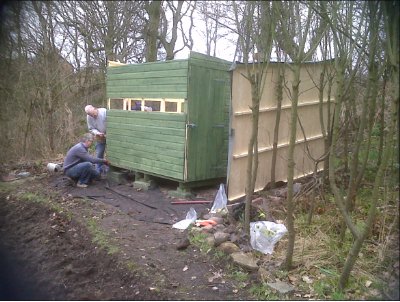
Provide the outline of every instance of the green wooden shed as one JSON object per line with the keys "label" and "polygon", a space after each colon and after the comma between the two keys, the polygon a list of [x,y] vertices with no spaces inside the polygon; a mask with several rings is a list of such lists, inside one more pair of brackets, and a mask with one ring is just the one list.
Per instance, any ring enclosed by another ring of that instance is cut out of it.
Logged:
{"label": "green wooden shed", "polygon": [[134,171],[137,176],[142,174],[144,180],[150,180],[153,176],[172,180],[179,183],[178,191],[188,191],[192,187],[198,186],[227,176],[229,133],[229,120],[231,85],[230,62],[191,51],[188,59],[137,64],[124,64],[111,62],[107,69],[107,96],[108,100],[107,125],[107,156],[113,167]]}

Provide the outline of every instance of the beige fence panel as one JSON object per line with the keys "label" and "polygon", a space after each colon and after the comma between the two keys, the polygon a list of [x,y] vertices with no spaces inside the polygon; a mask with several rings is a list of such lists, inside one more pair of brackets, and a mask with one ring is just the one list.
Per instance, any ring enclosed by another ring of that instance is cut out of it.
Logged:
{"label": "beige fence panel", "polygon": [[[315,85],[319,80],[320,75],[324,63],[308,63],[303,65],[301,71],[301,77],[298,113],[299,119],[304,130],[304,135],[298,122],[297,126],[295,155],[295,179],[314,173],[314,162],[307,156],[306,149],[305,134],[309,150],[314,158],[318,158],[324,154],[324,141],[320,123],[319,109],[318,90]],[[232,114],[231,125],[232,129],[231,146],[228,181],[228,200],[234,200],[244,196],[247,173],[247,159],[248,145],[251,134],[251,94],[250,83],[241,75],[245,73],[245,65],[239,64],[233,72],[232,81]],[[277,99],[276,94],[276,87],[278,80],[278,65],[283,63],[271,63],[265,78],[265,85],[260,104],[258,144],[259,162],[255,191],[260,191],[269,183],[271,174],[273,137],[275,124]],[[287,153],[290,131],[291,100],[287,92],[291,85],[291,72],[286,65],[286,87],[284,91],[281,116],[280,120],[276,172],[276,181],[287,181]],[[327,115],[328,109],[327,94],[325,91],[323,107],[325,127],[327,127]],[[321,170],[324,163],[320,163],[317,170]]]}

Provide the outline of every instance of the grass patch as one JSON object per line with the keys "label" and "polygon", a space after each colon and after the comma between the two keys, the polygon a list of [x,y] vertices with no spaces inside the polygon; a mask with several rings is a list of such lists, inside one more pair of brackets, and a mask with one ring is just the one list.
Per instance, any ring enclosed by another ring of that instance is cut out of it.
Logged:
{"label": "grass patch", "polygon": [[11,182],[0,182],[0,193],[5,194],[7,194],[15,190],[15,189],[21,184],[17,182],[19,181],[15,181]]}
{"label": "grass patch", "polygon": [[227,275],[229,278],[237,282],[238,284],[237,283],[238,288],[245,288],[248,284],[249,278],[249,274],[246,272],[245,272],[236,266],[231,265],[229,269],[229,273]]}
{"label": "grass patch", "polygon": [[92,241],[101,248],[102,248],[107,251],[107,253],[111,255],[117,253],[119,250],[119,248],[111,243],[109,239],[107,234],[103,231],[101,229],[97,221],[93,218],[89,218],[87,221],[87,226],[92,236]]}
{"label": "grass patch", "polygon": [[48,198],[44,196],[34,192],[25,192],[18,196],[22,199],[21,200],[34,203],[40,203],[45,204],[49,203],[49,202]]}
{"label": "grass patch", "polygon": [[[338,282],[345,262],[354,239],[349,230],[346,231],[346,235],[343,242],[339,241],[339,236],[341,217],[336,209],[333,211],[327,211],[321,215],[315,215],[311,224],[307,225],[307,214],[297,214],[295,223],[296,233],[296,239],[293,257],[293,262],[302,265],[288,273],[292,276],[296,276],[298,280],[296,286],[306,292],[310,290],[313,298],[317,299],[328,300],[381,299],[379,287],[383,286],[378,276],[384,269],[377,259],[378,251],[381,247],[373,242],[373,240],[365,242],[360,254],[353,269],[347,286],[343,292],[338,291]],[[368,188],[360,194],[364,201],[358,204],[358,213],[355,213],[353,220],[358,228],[365,228],[365,214],[370,204],[370,192]],[[312,279],[311,283],[303,282],[302,278],[298,276],[306,276]],[[281,251],[281,257],[285,254]],[[274,257],[279,257],[275,253]]]}
{"label": "grass patch", "polygon": [[41,204],[58,213],[61,214],[65,215],[65,216],[68,220],[72,220],[72,213],[67,210],[60,205],[59,203],[55,202],[47,196],[45,196],[39,193],[35,192],[23,192],[18,195],[18,196],[22,201]]}
{"label": "grass patch", "polygon": [[129,271],[132,272],[136,272],[138,268],[136,263],[130,260],[128,261],[126,261],[126,265]]}
{"label": "grass patch", "polygon": [[199,248],[202,253],[204,253],[208,254],[211,250],[213,248],[207,241],[207,234],[202,233],[197,231],[193,231],[193,229],[191,229],[189,233],[189,240],[191,244]]}
{"label": "grass patch", "polygon": [[256,299],[257,300],[282,300],[283,298],[282,296],[276,293],[268,287],[267,286],[267,285],[262,283],[258,283],[251,286],[249,290],[250,294],[252,294]]}

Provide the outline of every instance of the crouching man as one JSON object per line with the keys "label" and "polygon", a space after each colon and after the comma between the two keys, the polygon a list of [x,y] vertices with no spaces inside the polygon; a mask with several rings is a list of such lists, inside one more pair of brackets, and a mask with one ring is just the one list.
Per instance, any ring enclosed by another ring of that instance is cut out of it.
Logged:
{"label": "crouching man", "polygon": [[99,164],[103,163],[109,165],[108,160],[91,156],[88,151],[93,142],[94,137],[91,133],[87,133],[82,136],[79,143],[75,145],[68,151],[66,156],[64,160],[63,169],[65,175],[77,181],[77,187],[86,188],[90,182],[94,179],[100,179],[100,173],[94,169],[93,164]]}

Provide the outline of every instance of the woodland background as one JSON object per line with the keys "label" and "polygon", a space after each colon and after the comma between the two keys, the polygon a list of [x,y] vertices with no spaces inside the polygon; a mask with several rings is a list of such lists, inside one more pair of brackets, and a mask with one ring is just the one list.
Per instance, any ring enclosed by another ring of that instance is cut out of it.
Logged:
{"label": "woodland background", "polygon": [[[268,61],[275,60],[292,63],[293,78],[290,82],[283,78],[281,91],[285,90],[292,98],[291,138],[296,134],[296,107],[301,84],[296,77],[301,62],[333,59],[333,66],[320,75],[320,81],[316,86],[330,85],[335,101],[331,121],[320,121],[327,124],[326,145],[326,156],[317,160],[325,162],[325,174],[316,181],[314,188],[322,189],[323,199],[331,200],[337,207],[337,213],[340,217],[338,245],[348,244],[337,268],[341,275],[338,288],[343,289],[366,241],[378,247],[375,271],[391,266],[389,249],[399,249],[389,244],[399,228],[398,176],[399,168],[398,156],[399,58],[399,4],[395,1],[165,1],[11,1],[2,3],[0,37],[0,162],[44,159],[63,154],[87,128],[83,109],[86,104],[105,106],[105,83],[107,61],[112,60],[127,63],[139,63],[173,59],[181,52],[194,48],[198,38],[194,34],[195,27],[201,31],[207,54],[216,56],[222,38],[228,37],[236,47],[234,59],[245,63],[248,67],[246,77],[252,85],[253,137],[249,146],[249,153],[257,149],[257,116],[262,74],[252,74],[251,64],[261,64],[264,71],[268,69]],[[290,270],[296,235],[296,222],[293,218],[296,197],[292,190],[294,164],[291,150],[288,156],[288,195],[287,199],[289,242],[285,265]],[[247,191],[249,203],[254,187],[254,176],[257,172],[257,155],[249,161]]]}

